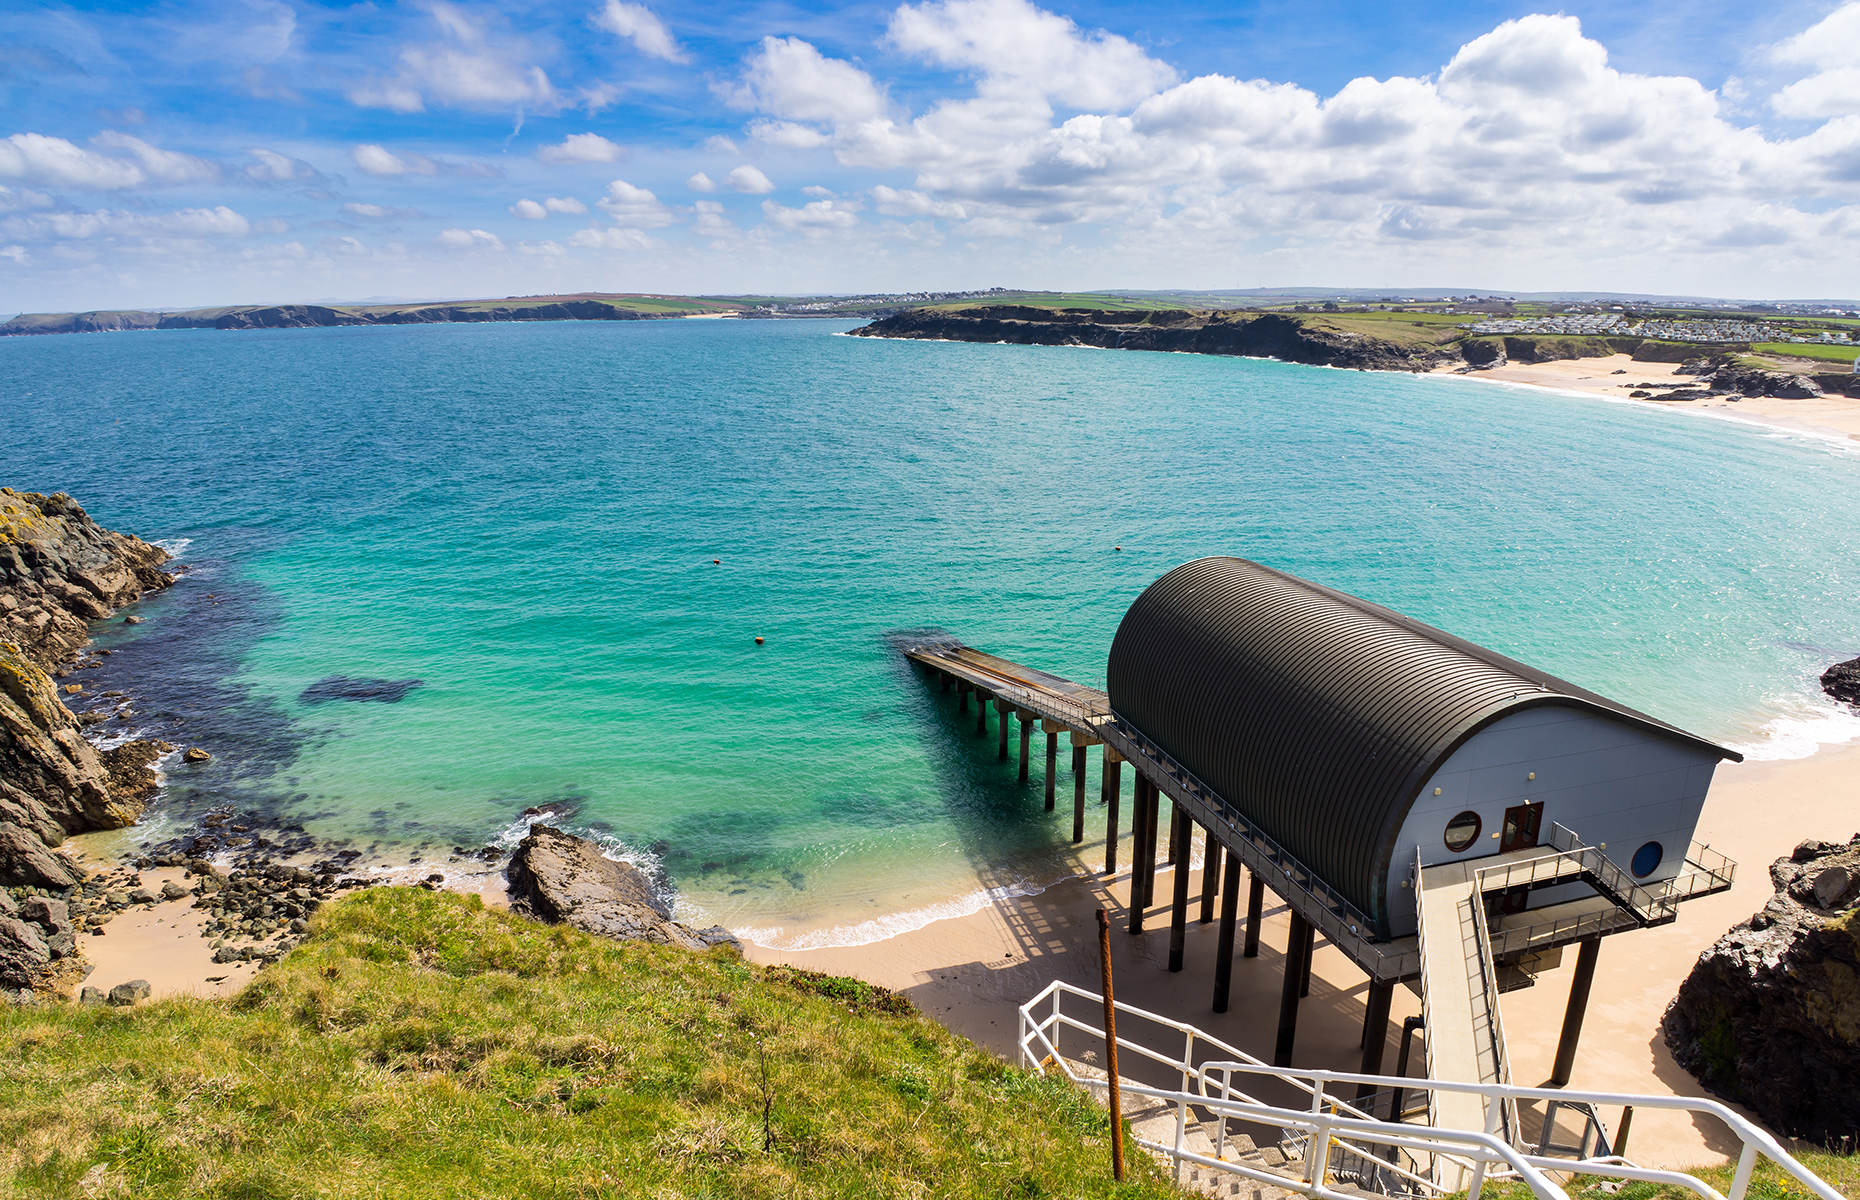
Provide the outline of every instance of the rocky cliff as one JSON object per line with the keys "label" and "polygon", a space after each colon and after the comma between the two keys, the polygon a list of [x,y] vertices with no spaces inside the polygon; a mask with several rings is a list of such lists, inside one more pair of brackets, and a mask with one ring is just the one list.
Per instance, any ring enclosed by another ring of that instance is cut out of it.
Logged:
{"label": "rocky cliff", "polygon": [[0,336],[139,330],[211,329],[237,330],[348,326],[356,325],[575,320],[644,320],[677,317],[683,313],[647,311],[601,300],[566,299],[486,305],[472,303],[384,306],[331,307],[307,304],[248,306],[167,313],[125,311],[58,314],[23,314],[0,325]]}
{"label": "rocky cliff", "polygon": [[695,931],[673,920],[670,908],[658,897],[650,881],[632,865],[607,859],[596,845],[541,823],[533,824],[506,869],[512,912],[547,923],[566,923],[587,932],[621,940],[639,940],[699,950],[718,944],[736,945],[736,939],[721,927]]}
{"label": "rocky cliff", "polygon": [[855,336],[1093,347],[1274,358],[1297,363],[1366,369],[1424,371],[1442,362],[1458,360],[1457,352],[1406,346],[1326,326],[1320,322],[1276,313],[1158,311],[1116,312],[1076,308],[1054,309],[1013,305],[999,305],[949,311],[925,309],[899,313],[850,332]]}
{"label": "rocky cliff", "polygon": [[66,889],[79,880],[69,860],[51,852],[71,834],[132,824],[156,782],[147,764],[164,751],[159,743],[133,742],[101,754],[82,738],[78,718],[65,706],[51,671],[60,671],[88,642],[87,621],[101,618],[150,590],[169,586],[175,577],[159,569],[168,553],[133,537],[101,529],[69,496],[26,493],[0,488],[0,647],[0,885]]}
{"label": "rocky cliff", "polygon": [[1825,1145],[1860,1136],[1860,834],[1844,846],[1810,839],[1770,867],[1775,893],[1762,910],[1728,932],[1702,956],[1665,1015],[1665,1039],[1676,1060],[1716,1094],[1748,1106],[1778,1132]]}

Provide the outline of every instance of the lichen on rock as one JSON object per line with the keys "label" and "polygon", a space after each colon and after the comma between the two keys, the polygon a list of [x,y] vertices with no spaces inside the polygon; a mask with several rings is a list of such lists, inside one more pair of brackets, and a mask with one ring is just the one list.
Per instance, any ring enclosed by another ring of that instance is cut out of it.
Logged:
{"label": "lichen on rock", "polygon": [[1860,1136],[1860,834],[1844,845],[1809,839],[1770,867],[1775,893],[1760,911],[1725,934],[1699,961],[1665,1014],[1665,1039],[1676,1060],[1715,1093],[1750,1107],[1779,1132],[1825,1145]]}

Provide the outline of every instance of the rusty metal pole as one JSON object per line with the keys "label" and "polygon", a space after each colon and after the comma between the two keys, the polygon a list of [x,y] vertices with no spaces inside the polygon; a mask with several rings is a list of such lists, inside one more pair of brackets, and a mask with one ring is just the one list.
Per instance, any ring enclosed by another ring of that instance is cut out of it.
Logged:
{"label": "rusty metal pole", "polygon": [[1101,964],[1108,1080],[1113,1170],[1115,1181],[1122,1183],[1125,1176],[1121,1121],[1121,1089],[1118,1064],[1109,921],[1105,909],[1095,910],[1100,937]]}

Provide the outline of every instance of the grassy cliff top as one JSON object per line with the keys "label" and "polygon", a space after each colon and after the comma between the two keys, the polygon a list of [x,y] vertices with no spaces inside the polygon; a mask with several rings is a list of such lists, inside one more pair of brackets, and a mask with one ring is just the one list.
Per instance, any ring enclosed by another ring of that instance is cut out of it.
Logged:
{"label": "grassy cliff top", "polygon": [[231,1000],[170,1000],[129,1009],[59,1006],[0,1010],[0,1194],[37,1197],[535,1197],[1159,1197],[1177,1194],[1141,1153],[1132,1154],[1132,1182],[1111,1182],[1103,1112],[1072,1086],[1010,1067],[880,990],[858,982],[745,964],[729,950],[703,955],[640,943],[616,943],[486,910],[477,897],[379,887],[318,912],[308,941]]}

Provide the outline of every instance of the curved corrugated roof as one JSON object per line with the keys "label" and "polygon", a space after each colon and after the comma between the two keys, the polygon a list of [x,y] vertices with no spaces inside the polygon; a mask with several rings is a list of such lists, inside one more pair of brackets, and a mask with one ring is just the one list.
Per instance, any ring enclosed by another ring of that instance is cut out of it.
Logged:
{"label": "curved corrugated roof", "polygon": [[1182,564],[1148,587],[1129,608],[1113,641],[1106,668],[1112,710],[1187,768],[1388,933],[1383,893],[1394,840],[1421,786],[1461,742],[1507,712],[1552,703],[1599,711],[1719,757],[1737,759],[1737,754],[1558,678],[1372,603],[1246,560],[1219,556]]}

